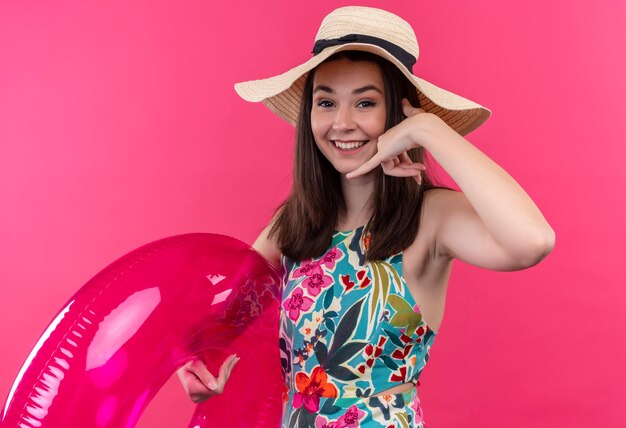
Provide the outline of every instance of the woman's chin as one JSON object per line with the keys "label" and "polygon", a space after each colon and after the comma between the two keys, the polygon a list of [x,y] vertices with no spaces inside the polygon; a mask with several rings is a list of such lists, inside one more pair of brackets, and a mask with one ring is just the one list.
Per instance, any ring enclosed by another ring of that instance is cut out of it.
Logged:
{"label": "woman's chin", "polygon": [[[358,169],[362,164],[358,163],[356,163],[352,165],[335,165],[335,168],[339,174],[343,176],[343,179],[349,173],[350,173]],[[373,174],[373,171],[370,171],[370,172],[359,177],[363,178],[364,177],[369,176]]]}

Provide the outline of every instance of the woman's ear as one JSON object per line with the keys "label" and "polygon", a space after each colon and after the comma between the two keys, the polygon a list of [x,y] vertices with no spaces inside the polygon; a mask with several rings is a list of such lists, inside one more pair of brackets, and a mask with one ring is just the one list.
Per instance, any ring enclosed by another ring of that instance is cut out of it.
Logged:
{"label": "woman's ear", "polygon": [[425,112],[423,109],[412,106],[408,99],[403,97],[402,102],[403,112],[406,117],[410,117]]}

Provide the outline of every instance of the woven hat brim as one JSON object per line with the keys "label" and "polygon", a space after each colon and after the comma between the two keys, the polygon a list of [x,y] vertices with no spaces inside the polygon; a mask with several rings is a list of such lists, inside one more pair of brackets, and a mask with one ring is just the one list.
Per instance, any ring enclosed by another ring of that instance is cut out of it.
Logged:
{"label": "woven hat brim", "polygon": [[340,51],[355,50],[370,52],[386,59],[395,65],[416,88],[422,109],[437,115],[459,134],[465,135],[476,129],[489,118],[491,112],[486,108],[472,101],[438,87],[431,83],[412,74],[392,55],[383,48],[369,44],[355,43],[349,43],[342,45],[329,47],[307,61],[279,75],[264,79],[248,81],[235,84],[235,90],[244,100],[252,102],[262,102],[272,111],[292,125],[296,124],[305,81],[308,73],[332,55]]}

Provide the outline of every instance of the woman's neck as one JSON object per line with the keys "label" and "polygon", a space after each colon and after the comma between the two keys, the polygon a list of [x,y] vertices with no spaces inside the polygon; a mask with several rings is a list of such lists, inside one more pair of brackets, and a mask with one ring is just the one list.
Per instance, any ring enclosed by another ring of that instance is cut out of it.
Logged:
{"label": "woman's neck", "polygon": [[373,208],[370,198],[374,187],[374,174],[369,174],[352,179],[347,179],[342,173],[341,178],[341,183],[346,211],[340,214],[338,221],[338,230],[350,230],[366,224],[371,216]]}

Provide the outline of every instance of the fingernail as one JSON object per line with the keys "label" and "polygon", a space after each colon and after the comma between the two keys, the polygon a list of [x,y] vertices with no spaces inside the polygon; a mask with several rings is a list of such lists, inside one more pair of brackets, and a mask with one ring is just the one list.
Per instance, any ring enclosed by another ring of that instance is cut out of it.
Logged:
{"label": "fingernail", "polygon": [[212,390],[214,390],[217,386],[216,382],[214,380],[210,380],[208,383],[208,388]]}

